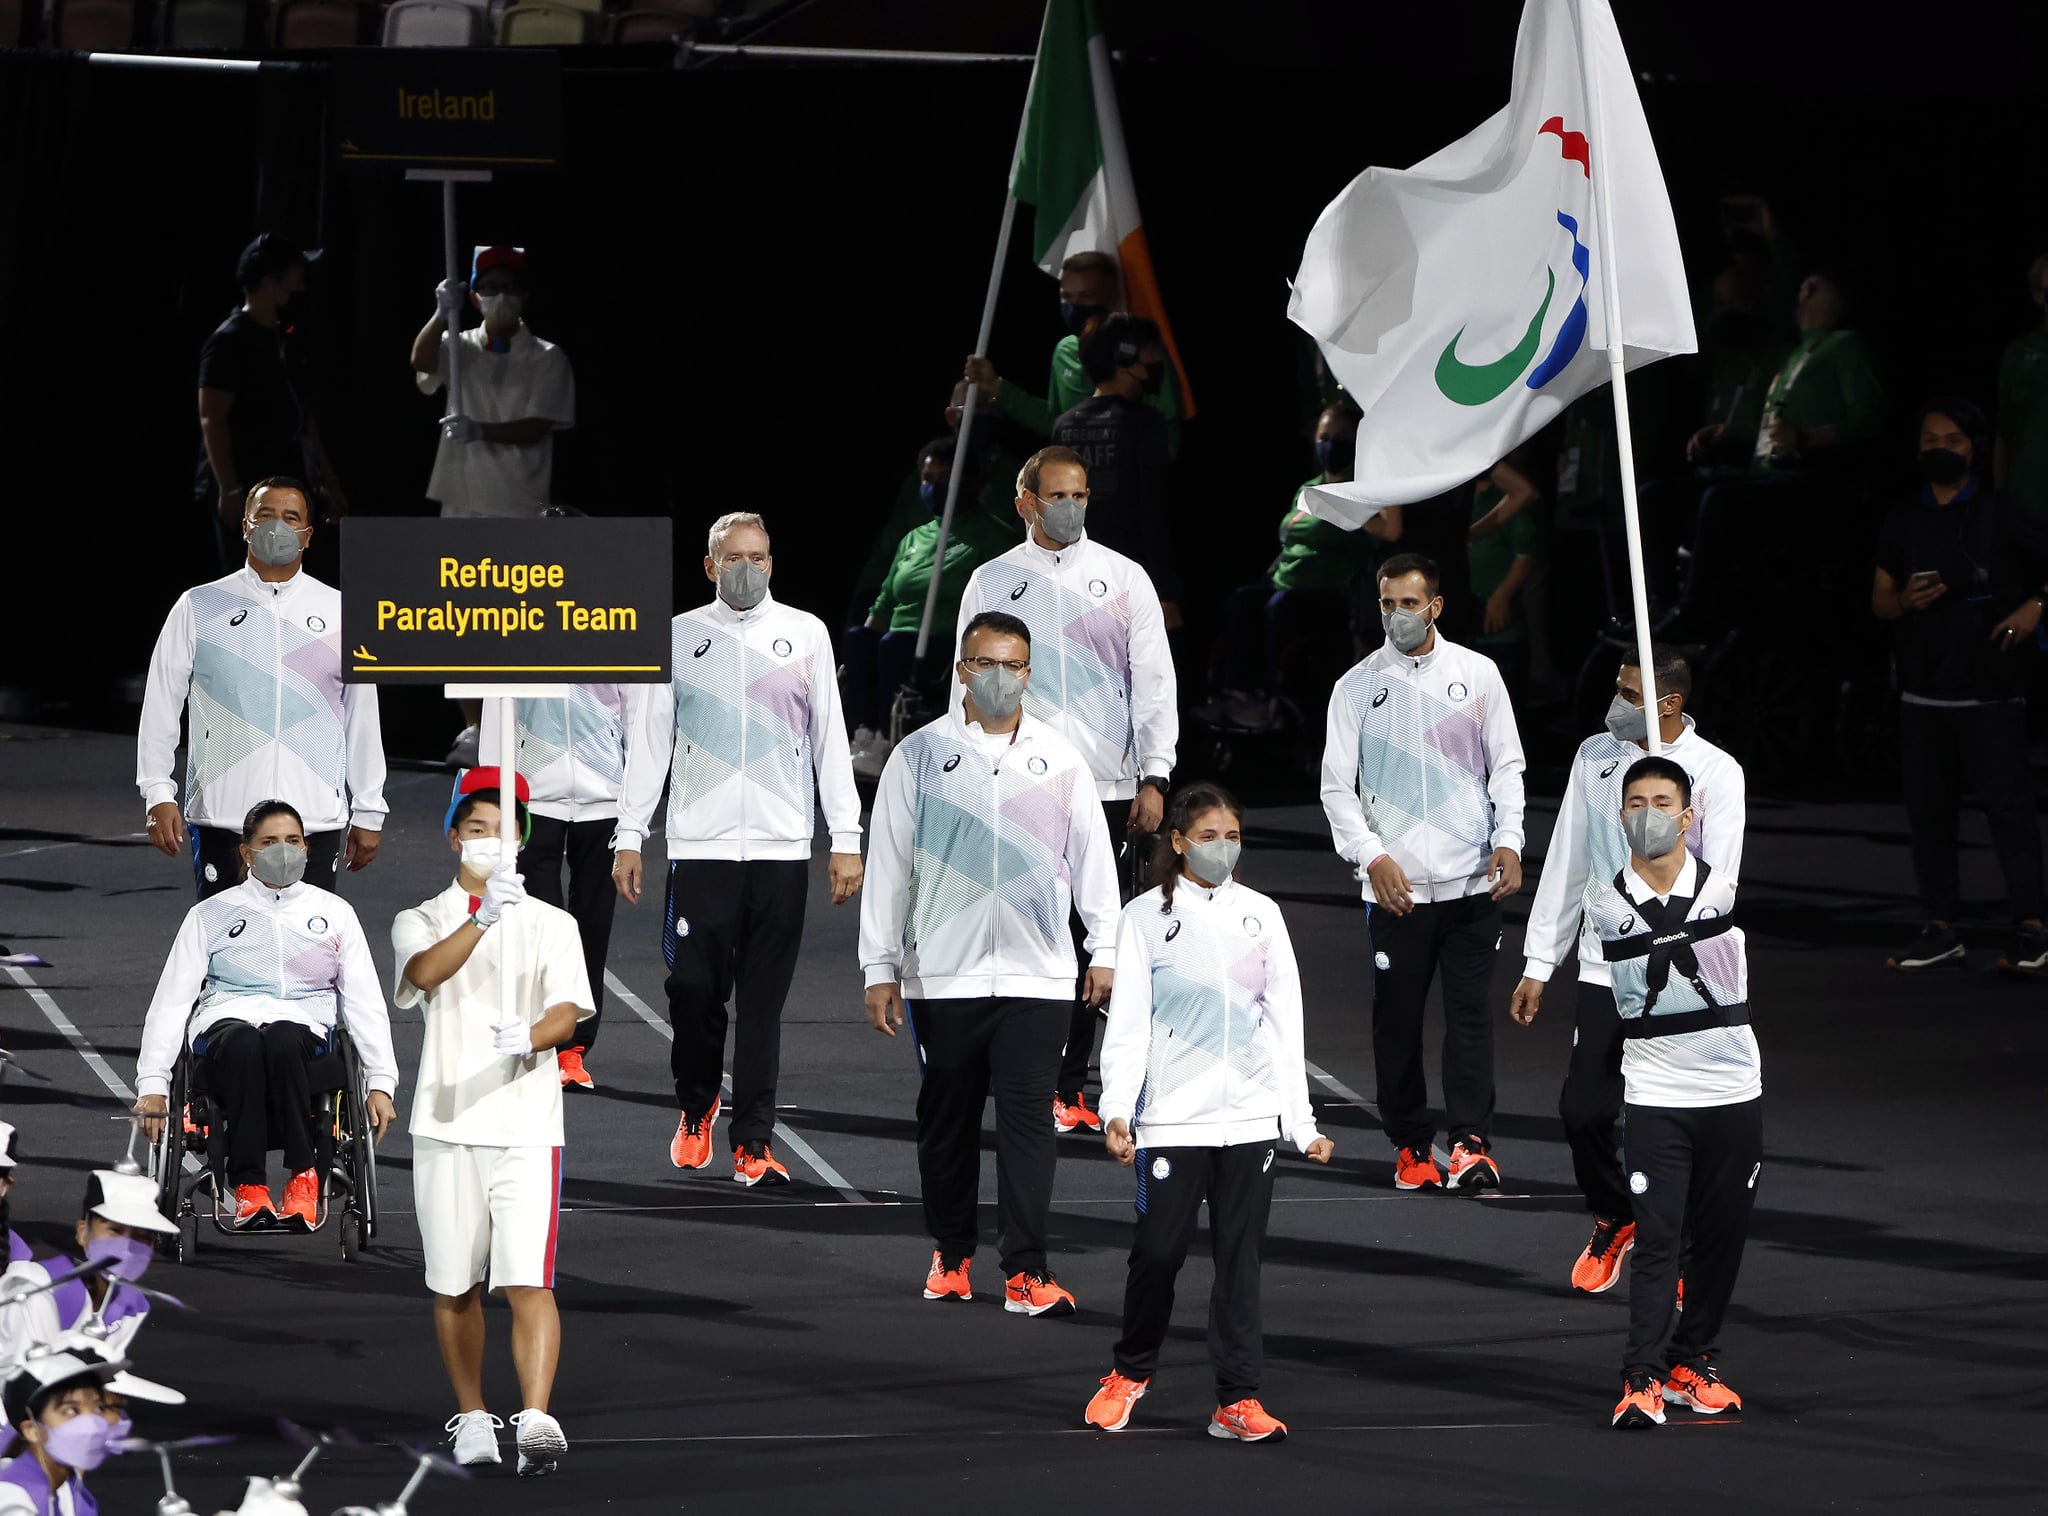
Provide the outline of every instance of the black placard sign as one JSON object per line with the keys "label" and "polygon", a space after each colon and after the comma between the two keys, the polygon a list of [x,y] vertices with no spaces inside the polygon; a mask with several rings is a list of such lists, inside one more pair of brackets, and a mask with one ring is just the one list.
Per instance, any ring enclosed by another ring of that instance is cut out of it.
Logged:
{"label": "black placard sign", "polygon": [[672,601],[671,524],[666,518],[411,519],[350,517],[341,525],[341,625],[345,682],[385,684],[611,682],[660,682],[669,678]]}
{"label": "black placard sign", "polygon": [[468,49],[411,47],[342,49],[334,59],[334,118],[338,153],[344,162],[391,167],[494,170],[551,167],[559,160],[562,132],[560,57],[544,48]]}

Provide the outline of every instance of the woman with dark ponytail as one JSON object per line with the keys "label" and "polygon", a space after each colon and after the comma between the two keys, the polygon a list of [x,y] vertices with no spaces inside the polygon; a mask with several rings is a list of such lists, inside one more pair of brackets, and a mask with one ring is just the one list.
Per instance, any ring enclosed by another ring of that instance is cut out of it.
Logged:
{"label": "woman with dark ponytail", "polygon": [[1285,1137],[1317,1163],[1328,1163],[1334,1144],[1316,1130],[1307,1090],[1299,974],[1288,934],[1275,901],[1234,881],[1242,840],[1242,809],[1220,786],[1198,783],[1175,791],[1163,829],[1170,846],[1154,851],[1153,888],[1124,907],[1118,935],[1118,972],[1102,1049],[1104,1139],[1113,1157],[1138,1169],[1137,1224],[1113,1369],[1087,1407],[1085,1421],[1105,1431],[1121,1431],[1146,1390],[1169,1326],[1177,1278],[1206,1197],[1210,1208],[1215,1275],[1210,1314],[1210,1347],[1218,1388],[1210,1435],[1248,1442],[1284,1439],[1287,1426],[1266,1412],[1257,1397],[1262,1355],[1260,1258],[1272,1191],[1275,1139]]}

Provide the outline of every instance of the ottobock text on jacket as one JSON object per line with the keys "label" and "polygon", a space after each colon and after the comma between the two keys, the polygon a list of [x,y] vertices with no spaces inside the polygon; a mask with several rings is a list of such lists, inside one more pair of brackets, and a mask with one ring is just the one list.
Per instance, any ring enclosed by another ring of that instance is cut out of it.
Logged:
{"label": "ottobock text on jacket", "polygon": [[[531,810],[537,815],[572,822],[612,819],[618,815],[630,734],[644,718],[643,706],[667,693],[655,684],[571,684],[566,695],[516,700],[517,773],[528,782]],[[499,764],[497,723],[486,719],[480,734],[480,763],[489,767]]]}
{"label": "ottobock text on jacket", "polygon": [[771,594],[749,611],[737,611],[721,600],[673,618],[671,699],[654,692],[630,736],[614,846],[624,851],[641,848],[667,772],[671,798],[665,827],[669,859],[798,860],[809,858],[816,821],[814,796],[821,797],[833,853],[859,853],[860,807],[836,682],[836,664],[827,630],[819,618],[778,603]]}
{"label": "ottobock text on jacket", "polygon": [[166,618],[150,660],[138,738],[137,784],[147,808],[177,798],[174,770],[181,707],[188,719],[184,813],[191,824],[239,831],[247,812],[260,801],[280,798],[299,810],[307,833],[332,831],[351,825],[373,832],[383,827],[385,768],[375,686],[342,683],[339,592],[301,571],[281,582],[267,583],[247,567],[184,593]]}
{"label": "ottobock text on jacket", "polygon": [[1079,910],[1093,968],[1114,968],[1118,899],[1110,838],[1088,769],[1080,754],[1045,724],[1024,715],[1012,741],[988,734],[953,711],[905,738],[891,754],[877,789],[863,891],[859,951],[867,985],[898,983],[906,999],[1017,997],[1072,1001],[1077,971],[1069,925],[1070,910]]}
{"label": "ottobock text on jacket", "polygon": [[1304,1152],[1319,1138],[1306,1085],[1301,983],[1290,937],[1275,901],[1233,881],[1209,890],[1184,877],[1176,883],[1170,911],[1162,912],[1164,893],[1156,888],[1132,901],[1123,911],[1118,936],[1118,971],[1103,1042],[1101,1116],[1129,1123],[1140,1147],[1226,1146],[1284,1137]]}
{"label": "ottobock text on jacket", "polygon": [[[1613,982],[1587,909],[1630,859],[1621,819],[1621,777],[1647,750],[1603,731],[1583,742],[1575,756],[1534,897],[1525,934],[1525,977],[1547,982],[1577,937],[1580,981],[1607,984]],[[1689,716],[1680,737],[1663,748],[1663,755],[1685,768],[1691,780],[1695,823],[1684,844],[1731,885],[1738,881],[1746,822],[1746,784],[1740,763],[1698,734]]]}
{"label": "ottobock text on jacket", "polygon": [[1484,891],[1494,849],[1523,850],[1524,756],[1506,689],[1494,662],[1437,634],[1426,656],[1403,655],[1388,642],[1340,678],[1329,703],[1320,793],[1338,853],[1355,867],[1366,901],[1374,898],[1367,868],[1382,855],[1390,855],[1408,877],[1415,901],[1450,900]]}
{"label": "ottobock text on jacket", "polygon": [[[1031,538],[976,571],[960,601],[959,632],[981,611],[1001,611],[1017,616],[1032,632],[1031,670],[1024,711],[1052,727],[1084,756],[1101,800],[1133,798],[1141,775],[1171,775],[1178,741],[1177,682],[1158,595],[1145,569],[1133,560],[1090,540],[1084,532],[1080,540],[1057,551],[1041,547]],[[958,687],[951,694],[953,709],[961,709]]]}

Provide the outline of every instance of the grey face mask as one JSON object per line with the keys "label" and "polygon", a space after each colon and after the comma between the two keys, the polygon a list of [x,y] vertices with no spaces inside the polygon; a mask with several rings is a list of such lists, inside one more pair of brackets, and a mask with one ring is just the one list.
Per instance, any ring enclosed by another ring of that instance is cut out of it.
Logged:
{"label": "grey face mask", "polygon": [[1618,693],[1613,698],[1605,717],[1605,727],[1619,741],[1641,744],[1646,744],[1648,735],[1648,721],[1645,709],[1631,704]]}
{"label": "grey face mask", "polygon": [[999,665],[973,674],[968,689],[979,711],[989,719],[1004,721],[1020,707],[1025,686],[1023,678]]}
{"label": "grey face mask", "polygon": [[717,585],[719,597],[732,608],[742,611],[751,610],[765,598],[769,584],[769,575],[750,562],[740,561],[721,568],[718,572]]}
{"label": "grey face mask", "polygon": [[304,876],[308,860],[307,850],[279,841],[253,853],[251,873],[259,882],[277,889],[286,888],[299,882]]}
{"label": "grey face mask", "polygon": [[1665,812],[1647,806],[1628,813],[1623,818],[1624,831],[1633,855],[1649,859],[1659,858],[1668,854],[1679,845],[1681,835],[1678,818]]}
{"label": "grey face mask", "polygon": [[1041,498],[1042,508],[1040,524],[1045,534],[1057,543],[1070,544],[1079,540],[1084,530],[1087,505],[1085,501],[1072,498],[1065,498],[1046,501]]}
{"label": "grey face mask", "polygon": [[1213,886],[1220,885],[1233,877],[1243,847],[1240,842],[1222,839],[1190,844],[1185,856],[1188,872]]}
{"label": "grey face mask", "polygon": [[1421,646],[1430,636],[1431,622],[1424,613],[1402,609],[1382,610],[1382,623],[1388,639],[1399,652],[1406,654]]}
{"label": "grey face mask", "polygon": [[247,544],[249,555],[259,563],[274,567],[288,566],[299,559],[303,551],[297,531],[283,520],[271,519],[256,524],[250,532]]}

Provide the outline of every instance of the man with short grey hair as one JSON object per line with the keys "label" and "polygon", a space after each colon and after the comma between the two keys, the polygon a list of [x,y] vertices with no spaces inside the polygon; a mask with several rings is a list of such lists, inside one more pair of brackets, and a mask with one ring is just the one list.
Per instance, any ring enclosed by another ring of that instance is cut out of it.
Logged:
{"label": "man with short grey hair", "polygon": [[612,872],[620,894],[631,905],[642,893],[642,848],[665,776],[671,781],[666,831],[669,865],[662,935],[673,1040],[671,1064],[681,1116],[669,1155],[679,1169],[710,1166],[722,1074],[728,998],[734,1005],[733,1116],[734,1180],[746,1185],[789,1182],[771,1150],[781,1015],[801,943],[818,798],[832,839],[829,871],[834,905],[843,904],[861,887],[860,814],[829,634],[820,618],[780,604],[769,594],[774,562],[764,521],[754,512],[733,512],[711,525],[703,571],[717,589],[711,604],[673,618],[671,699],[651,698],[629,738]]}

